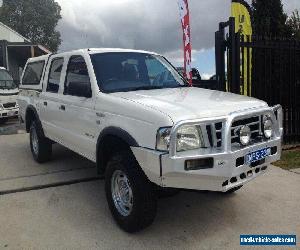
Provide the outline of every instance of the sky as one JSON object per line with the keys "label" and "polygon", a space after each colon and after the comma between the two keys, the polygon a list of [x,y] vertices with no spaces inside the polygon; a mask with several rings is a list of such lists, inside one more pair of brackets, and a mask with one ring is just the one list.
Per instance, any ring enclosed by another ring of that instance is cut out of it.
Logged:
{"label": "sky", "polygon": [[[157,52],[164,55],[176,66],[182,66],[183,62],[183,56],[182,33],[177,0],[67,0],[55,0],[62,6],[62,18],[58,25],[57,29],[61,32],[62,38],[62,43],[59,50],[64,51],[82,48],[92,48],[99,47],[139,49]],[[215,73],[214,38],[219,22],[228,20],[230,13],[230,6],[231,0],[189,0],[191,28],[192,58],[193,67],[198,68],[203,79],[206,79]],[[289,16],[295,8],[300,9],[300,0],[283,0],[284,9]]]}

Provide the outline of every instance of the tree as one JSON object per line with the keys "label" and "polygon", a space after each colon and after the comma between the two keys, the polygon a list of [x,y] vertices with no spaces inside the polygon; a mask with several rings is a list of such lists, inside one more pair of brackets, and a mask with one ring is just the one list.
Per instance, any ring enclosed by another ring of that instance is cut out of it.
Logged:
{"label": "tree", "polygon": [[287,19],[287,15],[283,12],[283,6],[281,0],[253,0],[252,3],[253,14],[253,18],[254,34],[260,36],[289,36],[289,30],[286,24]]}
{"label": "tree", "polygon": [[287,22],[287,26],[288,26],[291,32],[292,37],[298,40],[300,40],[300,16],[298,10],[295,10],[289,18]]}
{"label": "tree", "polygon": [[43,45],[55,53],[61,43],[60,34],[59,32],[55,30],[59,20],[61,19],[61,8],[58,3],[53,0],[4,0],[2,9],[0,7],[0,21],[15,30],[22,35],[27,38],[31,40],[31,42]]}

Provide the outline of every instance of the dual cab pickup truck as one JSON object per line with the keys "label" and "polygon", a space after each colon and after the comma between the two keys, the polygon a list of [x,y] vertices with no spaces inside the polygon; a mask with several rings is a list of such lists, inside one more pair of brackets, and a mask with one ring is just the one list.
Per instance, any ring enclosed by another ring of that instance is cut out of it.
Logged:
{"label": "dual cab pickup truck", "polygon": [[83,49],[75,51],[33,58],[28,61],[22,77],[18,101],[20,108],[21,119],[26,123],[26,129],[30,134],[30,146],[34,159],[41,163],[50,160],[53,142],[59,143],[96,163],[100,175],[105,175],[105,190],[108,204],[114,218],[121,228],[128,232],[135,232],[148,226],[154,221],[157,205],[157,197],[163,193],[174,189],[207,190],[222,192],[234,192],[253,179],[265,173],[269,164],[280,159],[281,151],[282,121],[282,106],[270,107],[264,102],[253,98],[228,93],[189,87],[186,81],[164,57],[158,54],[144,51],[117,49]]}
{"label": "dual cab pickup truck", "polygon": [[19,91],[17,86],[14,82],[13,79],[9,73],[5,68],[1,67],[0,68],[0,124],[4,123],[10,118],[18,117],[19,113],[19,109],[17,103],[17,98]]}

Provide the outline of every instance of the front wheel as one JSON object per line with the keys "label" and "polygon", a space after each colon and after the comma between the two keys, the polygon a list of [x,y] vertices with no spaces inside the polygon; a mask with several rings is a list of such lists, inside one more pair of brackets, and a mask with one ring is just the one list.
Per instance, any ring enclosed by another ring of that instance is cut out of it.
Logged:
{"label": "front wheel", "polygon": [[131,233],[139,231],[150,225],[154,220],[156,213],[157,203],[157,199],[152,185],[143,172],[131,152],[124,151],[114,155],[108,163],[105,176],[105,187],[106,195],[109,207],[114,218],[120,227],[125,231]]}
{"label": "front wheel", "polygon": [[36,121],[33,121],[30,128],[30,144],[31,150],[34,160],[38,162],[39,163],[43,163],[50,160],[52,155],[52,145],[49,139],[48,139],[43,135],[42,128]]}

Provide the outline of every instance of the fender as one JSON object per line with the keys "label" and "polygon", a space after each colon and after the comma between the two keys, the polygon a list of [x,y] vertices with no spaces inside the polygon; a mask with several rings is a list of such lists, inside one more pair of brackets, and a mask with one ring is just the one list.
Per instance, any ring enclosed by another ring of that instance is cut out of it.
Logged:
{"label": "fender", "polygon": [[30,125],[27,119],[27,116],[28,112],[33,112],[35,118],[38,124],[41,126],[41,122],[39,118],[39,116],[36,109],[33,105],[28,105],[27,109],[26,107],[25,118],[26,132],[29,133],[30,127]]}
{"label": "fender", "polygon": [[104,164],[103,157],[104,159],[103,150],[104,145],[103,142],[105,137],[108,136],[113,136],[119,139],[130,146],[131,147],[139,147],[139,146],[136,140],[126,131],[118,127],[106,127],[100,134],[97,140],[96,153],[96,163],[98,171],[98,173],[103,173],[104,168]]}

